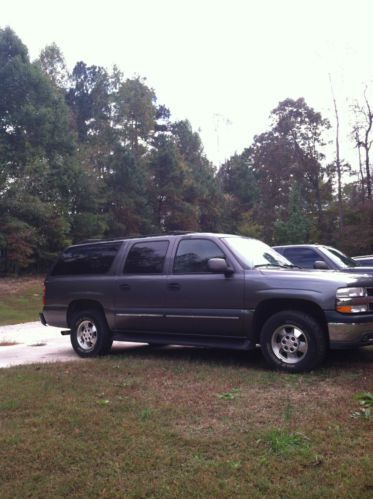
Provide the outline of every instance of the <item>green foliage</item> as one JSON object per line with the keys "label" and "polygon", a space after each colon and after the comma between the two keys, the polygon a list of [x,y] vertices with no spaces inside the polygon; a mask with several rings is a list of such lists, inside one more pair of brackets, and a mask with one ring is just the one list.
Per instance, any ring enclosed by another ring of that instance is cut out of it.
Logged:
{"label": "green foliage", "polygon": [[[304,99],[285,99],[271,113],[272,126],[270,130],[254,137],[253,144],[240,155],[235,155],[224,164],[218,174],[225,196],[225,211],[227,218],[225,224],[233,227],[235,231],[264,238],[268,243],[279,242],[290,243],[294,241],[305,242],[307,237],[317,233],[323,240],[330,232],[326,222],[324,205],[331,201],[331,186],[326,169],[323,165],[323,135],[330,124],[305,103]],[[297,198],[302,201],[302,207],[293,197],[294,185],[298,186]],[[252,220],[248,225],[244,218]]]}
{"label": "green foliage", "polygon": [[355,398],[359,403],[360,407],[358,411],[353,412],[351,416],[355,418],[359,418],[360,417],[364,419],[368,420],[372,419],[373,396],[373,393],[367,392],[363,392],[356,394]]}
{"label": "green foliage", "polygon": [[140,414],[140,421],[143,422],[147,421],[149,418],[151,414],[151,410],[152,409],[146,408],[142,410]]}
{"label": "green foliage", "polygon": [[48,265],[55,255],[68,240],[66,236],[69,226],[68,215],[73,187],[77,169],[74,159],[74,137],[69,127],[68,110],[64,102],[64,97],[51,81],[42,72],[39,67],[30,63],[26,49],[10,29],[0,30],[0,149],[1,153],[0,158],[0,207],[2,240],[7,260],[7,270],[13,272],[28,268],[34,264]]}
{"label": "green foliage", "polygon": [[120,130],[123,139],[127,140],[131,150],[137,157],[146,150],[140,142],[147,142],[152,132],[155,130],[156,122],[157,109],[155,104],[156,98],[154,91],[148,87],[143,79],[139,78],[128,79],[120,85],[118,90],[114,97],[115,107],[115,121]]}
{"label": "green foliage", "polygon": [[239,392],[239,389],[237,388],[233,388],[229,391],[218,394],[218,397],[219,399],[229,401],[234,400]]}
{"label": "green foliage", "polygon": [[240,213],[239,219],[237,223],[237,228],[236,232],[244,236],[249,237],[256,238],[260,239],[262,237],[263,227],[254,220],[253,211],[244,211]]}
{"label": "green foliage", "polygon": [[257,135],[244,151],[229,158],[218,171],[206,158],[200,136],[187,120],[172,122],[169,109],[158,103],[155,92],[142,77],[127,78],[114,66],[112,70],[78,61],[70,74],[61,51],[55,43],[44,48],[36,61],[30,62],[27,48],[10,28],[0,30],[0,245],[4,258],[2,271],[44,270],[67,243],[108,236],[121,236],[182,229],[228,232],[265,239],[268,243],[324,242],[334,244],[351,253],[372,252],[373,214],[371,203],[364,199],[363,184],[353,182],[343,191],[344,231],[335,229],[339,215],[333,189],[336,175],[334,165],[326,166],[323,151],[325,133],[330,124],[302,99],[284,99],[271,113],[269,130]]}
{"label": "green foliage", "polygon": [[217,176],[222,190],[224,194],[223,201],[224,210],[223,219],[223,229],[229,232],[239,233],[246,236],[257,237],[261,236],[261,227],[257,220],[254,219],[253,213],[253,209],[258,200],[260,192],[258,188],[257,178],[254,171],[252,163],[252,159],[250,151],[246,150],[240,155],[236,154],[221,166]]}
{"label": "green foliage", "polygon": [[56,86],[62,89],[66,88],[68,84],[69,79],[69,75],[63,55],[61,51],[58,46],[54,42],[52,44],[44,48],[41,52],[39,58],[36,63],[40,68],[50,79]]}
{"label": "green foliage", "polygon": [[105,180],[105,190],[107,196],[105,210],[107,213],[108,233],[114,236],[118,236],[126,234],[138,234],[151,232],[153,227],[151,219],[151,215],[150,202],[145,195],[148,189],[147,182],[147,165],[142,161],[136,161],[135,157],[132,152],[121,146],[117,146],[110,158],[109,167],[110,174],[106,175]]}
{"label": "green foliage", "polygon": [[111,83],[110,78],[107,72],[104,68],[97,66],[87,66],[84,62],[80,61],[74,67],[71,77],[71,86],[66,95],[66,100],[72,112],[72,116],[74,120],[79,141],[83,143],[88,141],[101,133],[104,126],[108,124],[111,116],[110,103],[110,97]]}
{"label": "green foliage", "polygon": [[94,238],[94,239],[103,237],[107,229],[107,223],[105,217],[101,215],[97,215],[93,213],[89,212],[81,212],[76,214],[72,217],[71,236],[74,242],[82,241],[87,239]]}
{"label": "green foliage", "polygon": [[294,186],[290,194],[288,214],[285,220],[277,220],[274,224],[274,240],[276,244],[301,244],[307,242],[310,225],[302,209],[301,196],[298,188]]}
{"label": "green foliage", "polygon": [[268,432],[264,435],[264,439],[267,444],[272,452],[280,455],[287,456],[293,453],[302,452],[309,450],[309,443],[307,438],[303,434],[299,433],[288,432],[284,430],[275,429]]}
{"label": "green foliage", "polygon": [[35,261],[34,251],[37,245],[36,232],[35,228],[24,222],[15,218],[9,217],[5,222],[0,225],[0,229],[2,233],[2,248],[5,252],[7,260],[8,270],[9,272],[18,274],[20,270],[27,268]]}
{"label": "green foliage", "polygon": [[340,248],[348,254],[351,255],[372,254],[373,250],[373,202],[366,200],[363,203],[356,192],[352,192],[349,200],[345,203],[344,224],[343,231],[340,233],[335,231],[334,237],[339,243]]}

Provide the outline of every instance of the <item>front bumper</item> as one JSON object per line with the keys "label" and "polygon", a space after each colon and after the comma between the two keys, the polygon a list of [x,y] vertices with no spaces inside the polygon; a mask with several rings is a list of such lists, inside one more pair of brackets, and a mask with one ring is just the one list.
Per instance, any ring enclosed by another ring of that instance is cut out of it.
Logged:
{"label": "front bumper", "polygon": [[331,349],[338,349],[373,345],[373,318],[371,315],[367,316],[354,317],[350,316],[343,317],[339,314],[334,313],[327,316],[330,345]]}

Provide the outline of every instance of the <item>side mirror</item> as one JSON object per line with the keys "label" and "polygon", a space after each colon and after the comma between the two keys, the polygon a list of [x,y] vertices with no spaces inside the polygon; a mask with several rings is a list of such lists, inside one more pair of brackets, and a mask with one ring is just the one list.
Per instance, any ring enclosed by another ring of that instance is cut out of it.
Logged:
{"label": "side mirror", "polygon": [[212,258],[207,261],[208,268],[211,272],[218,273],[230,274],[234,272],[229,268],[227,263],[225,259],[223,258]]}
{"label": "side mirror", "polygon": [[314,262],[313,267],[315,269],[324,270],[328,270],[329,268],[325,261],[318,260]]}

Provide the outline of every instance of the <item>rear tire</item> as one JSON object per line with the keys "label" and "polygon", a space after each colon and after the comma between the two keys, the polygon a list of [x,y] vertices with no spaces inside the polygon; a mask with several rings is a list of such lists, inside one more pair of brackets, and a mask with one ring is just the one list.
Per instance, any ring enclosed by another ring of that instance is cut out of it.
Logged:
{"label": "rear tire", "polygon": [[260,341],[263,354],[265,358],[273,368],[288,372],[292,372],[296,373],[309,371],[315,368],[324,360],[327,350],[327,340],[323,330],[320,324],[312,315],[298,311],[290,311],[278,312],[272,316],[265,322],[260,335]]}
{"label": "rear tire", "polygon": [[102,312],[98,310],[93,309],[91,310],[83,310],[76,313],[72,316],[71,323],[71,335],[70,335],[72,347],[79,356],[84,357],[93,357],[108,354],[111,348],[113,340],[105,318]]}

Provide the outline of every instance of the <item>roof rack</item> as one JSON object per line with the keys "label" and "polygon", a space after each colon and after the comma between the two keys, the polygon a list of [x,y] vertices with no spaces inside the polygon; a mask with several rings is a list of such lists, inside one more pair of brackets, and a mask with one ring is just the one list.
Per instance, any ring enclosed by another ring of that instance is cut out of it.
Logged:
{"label": "roof rack", "polygon": [[192,234],[197,231],[188,231],[176,230],[174,231],[170,231],[157,233],[138,235],[130,235],[122,236],[107,238],[96,238],[88,239],[76,242],[74,245],[101,242],[108,242],[119,241],[127,239],[133,239],[151,237],[157,237],[175,235],[181,235]]}

